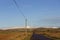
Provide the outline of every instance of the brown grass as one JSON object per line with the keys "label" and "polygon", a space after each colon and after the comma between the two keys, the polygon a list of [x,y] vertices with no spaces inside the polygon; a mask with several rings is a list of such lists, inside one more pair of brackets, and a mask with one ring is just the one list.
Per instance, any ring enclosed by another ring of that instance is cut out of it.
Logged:
{"label": "brown grass", "polygon": [[[55,38],[60,38],[60,29],[52,29],[52,28],[37,28],[37,29],[34,29],[35,30],[31,29],[31,30],[29,29],[28,30],[30,30],[30,31],[27,32],[27,34],[28,36],[26,37],[26,33],[25,33],[24,29],[13,29],[11,30],[11,29],[10,30],[0,30],[0,40],[26,40],[27,37],[31,37],[32,33],[36,33],[36,34],[42,34],[49,37],[53,37],[54,38],[55,37]],[[23,30],[22,32],[21,30]],[[32,31],[33,30],[33,31]]]}

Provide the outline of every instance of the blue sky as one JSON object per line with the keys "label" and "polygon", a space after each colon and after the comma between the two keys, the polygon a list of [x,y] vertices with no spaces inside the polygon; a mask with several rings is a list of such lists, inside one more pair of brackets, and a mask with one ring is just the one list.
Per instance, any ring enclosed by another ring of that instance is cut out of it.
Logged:
{"label": "blue sky", "polygon": [[[28,20],[28,25],[31,26],[60,26],[60,0],[16,0],[16,1],[19,6],[19,8],[24,14]],[[16,6],[13,1],[14,0],[0,0],[0,28],[8,27],[17,26],[24,26],[24,18],[18,10]]]}

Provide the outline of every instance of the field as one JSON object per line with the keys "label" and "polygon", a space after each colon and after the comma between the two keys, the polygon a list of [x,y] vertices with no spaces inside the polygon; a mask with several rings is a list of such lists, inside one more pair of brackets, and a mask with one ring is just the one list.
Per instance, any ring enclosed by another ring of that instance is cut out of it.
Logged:
{"label": "field", "polygon": [[14,29],[4,30],[0,30],[0,40],[30,40],[30,39],[33,34],[33,33],[38,34],[43,34],[45,36],[50,38],[54,40],[60,40],[60,28],[56,29],[50,28],[38,28],[34,29],[35,28],[31,29],[26,29],[28,30],[26,35],[25,29]]}
{"label": "field", "polygon": [[37,34],[41,34],[47,37],[48,37],[53,40],[60,40],[60,28],[56,29],[52,28],[36,28],[38,29],[34,30],[34,33]]}
{"label": "field", "polygon": [[26,40],[27,38],[27,36],[25,35],[28,35],[29,36],[28,39],[29,39],[32,33],[33,32],[28,31],[28,34],[26,34],[26,33],[25,30],[26,29],[11,29],[9,30],[0,30],[0,40]]}

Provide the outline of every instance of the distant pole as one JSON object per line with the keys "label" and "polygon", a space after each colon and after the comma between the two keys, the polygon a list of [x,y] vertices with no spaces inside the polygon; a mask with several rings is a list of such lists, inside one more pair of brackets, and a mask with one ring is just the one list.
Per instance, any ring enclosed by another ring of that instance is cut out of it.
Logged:
{"label": "distant pole", "polygon": [[25,28],[27,28],[27,19],[25,19]]}
{"label": "distant pole", "polygon": [[27,31],[27,17],[25,20],[25,25],[26,37],[28,36]]}

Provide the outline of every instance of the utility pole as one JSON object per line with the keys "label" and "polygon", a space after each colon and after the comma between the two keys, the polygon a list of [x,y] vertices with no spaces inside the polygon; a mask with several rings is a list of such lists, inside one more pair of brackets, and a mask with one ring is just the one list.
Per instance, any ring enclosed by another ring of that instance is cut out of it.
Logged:
{"label": "utility pole", "polygon": [[27,28],[27,19],[25,19],[25,28]]}
{"label": "utility pole", "polygon": [[26,37],[28,36],[27,29],[27,19],[25,19],[25,27]]}
{"label": "utility pole", "polygon": [[20,10],[18,5],[16,1],[14,0],[13,1],[16,6],[18,10],[24,18],[25,20],[25,28],[26,38],[28,36],[27,29],[27,19],[21,10]]}

